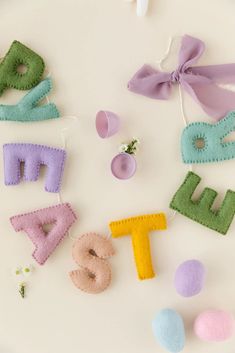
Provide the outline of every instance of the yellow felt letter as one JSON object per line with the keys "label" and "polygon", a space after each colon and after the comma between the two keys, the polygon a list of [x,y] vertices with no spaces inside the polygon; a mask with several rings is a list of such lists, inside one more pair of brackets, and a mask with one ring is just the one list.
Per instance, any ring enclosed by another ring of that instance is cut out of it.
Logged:
{"label": "yellow felt letter", "polygon": [[111,233],[114,238],[127,235],[131,235],[135,261],[138,273],[139,279],[148,279],[154,277],[155,275],[152,265],[151,256],[149,237],[149,232],[156,230],[165,230],[167,226],[166,225],[166,219],[164,213],[157,214],[145,215],[112,222],[110,224]]}

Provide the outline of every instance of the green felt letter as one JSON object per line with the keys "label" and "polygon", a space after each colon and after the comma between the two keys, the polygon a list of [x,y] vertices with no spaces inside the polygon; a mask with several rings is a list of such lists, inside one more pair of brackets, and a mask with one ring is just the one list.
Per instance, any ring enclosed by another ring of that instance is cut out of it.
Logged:
{"label": "green felt letter", "polygon": [[[20,90],[27,90],[32,88],[38,84],[41,78],[44,71],[45,65],[43,59],[37,54],[19,42],[14,40],[8,52],[0,64],[0,96],[6,88],[14,88]],[[25,68],[25,72],[18,72],[19,68],[22,64]]]}
{"label": "green felt letter", "polygon": [[193,172],[189,172],[186,177],[183,183],[174,196],[171,202],[170,207],[175,210],[189,218],[222,234],[226,234],[233,219],[235,212],[235,191],[228,190],[221,206],[218,210],[214,211],[211,208],[215,199],[217,195],[217,192],[209,188],[205,188],[198,200],[194,201],[191,199],[194,192],[197,186],[200,182],[201,178]]}

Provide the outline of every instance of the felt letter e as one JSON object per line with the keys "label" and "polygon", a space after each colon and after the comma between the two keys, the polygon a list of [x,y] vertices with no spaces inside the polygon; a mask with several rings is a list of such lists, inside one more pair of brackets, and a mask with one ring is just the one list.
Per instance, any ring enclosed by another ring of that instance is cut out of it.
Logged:
{"label": "felt letter e", "polygon": [[135,260],[139,279],[146,279],[153,278],[155,275],[152,265],[150,248],[149,237],[149,232],[155,230],[166,230],[166,220],[165,216],[162,212],[161,214],[156,214],[139,216],[113,222],[110,223],[110,227],[113,237],[118,237],[130,234],[132,238],[132,242]]}

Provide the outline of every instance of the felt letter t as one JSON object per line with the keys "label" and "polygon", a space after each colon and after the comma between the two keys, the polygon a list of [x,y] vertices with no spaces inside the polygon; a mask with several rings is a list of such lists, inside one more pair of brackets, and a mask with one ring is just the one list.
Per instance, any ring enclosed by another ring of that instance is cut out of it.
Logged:
{"label": "felt letter t", "polygon": [[155,274],[152,265],[150,248],[149,237],[149,232],[155,230],[165,230],[167,226],[166,225],[166,220],[165,216],[162,212],[161,214],[156,214],[146,215],[135,217],[109,223],[112,235],[114,238],[126,235],[131,235],[134,254],[138,275],[140,280],[152,278],[156,275]]}

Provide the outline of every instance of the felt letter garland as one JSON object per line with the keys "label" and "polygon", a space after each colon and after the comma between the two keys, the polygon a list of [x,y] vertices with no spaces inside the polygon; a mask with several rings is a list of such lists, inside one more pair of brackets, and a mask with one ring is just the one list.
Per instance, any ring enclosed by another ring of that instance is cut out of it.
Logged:
{"label": "felt letter garland", "polygon": [[[0,64],[0,96],[6,88],[14,88],[20,90],[25,90],[30,89],[38,84],[41,78],[44,71],[45,65],[43,59],[37,54],[28,48],[18,41],[14,41],[11,46],[8,52]],[[26,73],[21,73],[17,71],[17,70],[20,65],[24,65],[26,68]]]}
{"label": "felt letter garland", "polygon": [[59,117],[59,113],[56,107],[53,103],[44,104],[39,106],[38,103],[48,94],[52,87],[51,79],[47,78],[41,82],[21,99],[16,105],[0,105],[0,120],[17,121],[23,122],[38,121],[50,119],[57,118]]}
{"label": "felt letter garland", "polygon": [[191,199],[194,192],[201,179],[199,176],[192,172],[189,172],[186,177],[183,183],[178,190],[174,196],[170,204],[170,207],[175,210],[189,218],[197,222],[222,234],[226,234],[232,221],[234,217],[235,211],[235,191],[228,190],[221,206],[218,211],[210,210],[217,195],[217,192],[209,188],[205,188],[199,199],[195,201]]}
{"label": "felt letter garland", "polygon": [[156,275],[155,274],[152,265],[149,238],[149,232],[156,230],[164,230],[167,228],[165,215],[163,213],[159,214],[155,214],[139,216],[109,223],[112,234],[114,238],[127,235],[131,235],[134,254],[138,275],[140,280],[152,278]]}
{"label": "felt letter garland", "polygon": [[82,290],[86,292],[95,294],[103,291],[107,288],[110,283],[111,279],[111,270],[109,265],[106,259],[114,255],[114,250],[111,241],[95,233],[90,233],[82,236],[75,241],[73,248],[72,253],[74,260],[82,269],[71,271],[70,276],[75,286]]}
{"label": "felt letter garland", "polygon": [[41,145],[22,143],[13,143],[3,145],[4,161],[4,165],[5,185],[14,185],[19,184],[21,175],[20,174],[20,163],[25,162],[24,171],[24,179],[28,181],[35,181],[39,178],[40,165],[47,165],[47,172],[45,184],[45,190],[49,192],[59,192],[66,154],[65,150],[50,147]]}
{"label": "felt letter garland", "polygon": [[[43,265],[51,254],[62,240],[65,236],[69,229],[76,219],[76,216],[71,208],[70,204],[66,203],[38,210],[28,213],[11,217],[10,220],[16,232],[25,231],[35,246],[35,251],[33,252],[33,256],[37,262],[41,265]],[[47,233],[44,231],[43,226],[48,224],[54,224],[54,227]]]}

